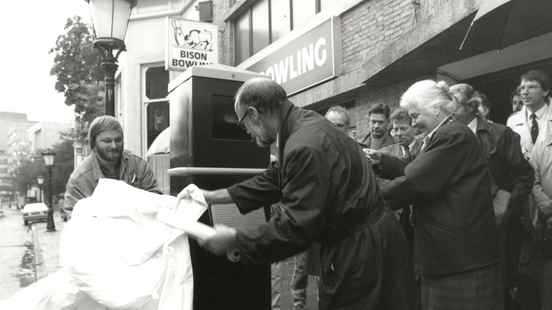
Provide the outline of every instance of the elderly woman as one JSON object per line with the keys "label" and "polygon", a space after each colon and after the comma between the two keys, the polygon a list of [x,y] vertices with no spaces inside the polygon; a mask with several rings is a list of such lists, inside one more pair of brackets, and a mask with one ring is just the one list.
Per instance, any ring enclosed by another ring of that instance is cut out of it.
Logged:
{"label": "elderly woman", "polygon": [[381,155],[380,171],[383,176],[396,177],[383,188],[384,197],[398,205],[410,203],[414,206],[415,218],[415,251],[416,263],[421,267],[421,301],[423,309],[494,309],[496,290],[497,264],[497,236],[491,198],[491,179],[487,164],[474,134],[463,124],[453,119],[452,114],[455,104],[446,84],[425,80],[413,84],[402,96],[400,105],[407,110],[417,128],[427,132],[420,154],[407,165],[386,155]]}

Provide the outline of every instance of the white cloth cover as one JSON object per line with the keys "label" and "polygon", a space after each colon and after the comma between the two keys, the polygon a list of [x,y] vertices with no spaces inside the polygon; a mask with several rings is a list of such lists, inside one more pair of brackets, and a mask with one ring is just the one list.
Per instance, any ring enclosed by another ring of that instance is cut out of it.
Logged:
{"label": "white cloth cover", "polygon": [[148,310],[191,310],[193,298],[193,275],[187,234],[207,236],[215,232],[211,228],[196,222],[206,208],[205,200],[194,185],[188,186],[194,200],[186,200],[177,207],[175,197],[154,194],[130,186],[123,182],[109,179],[101,179],[92,196],[79,201],[75,207],[70,221],[66,223],[61,235],[60,258],[61,269],[36,283],[19,291],[8,300],[0,302],[0,309],[65,310],[131,309]]}

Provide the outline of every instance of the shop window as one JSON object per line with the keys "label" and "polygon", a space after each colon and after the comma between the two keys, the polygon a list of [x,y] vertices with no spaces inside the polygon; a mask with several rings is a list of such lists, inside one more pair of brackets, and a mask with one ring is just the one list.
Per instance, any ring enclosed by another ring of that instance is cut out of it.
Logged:
{"label": "shop window", "polygon": [[153,67],[146,70],[146,97],[149,99],[156,99],[163,98],[167,97],[168,91],[169,73],[162,67]]}
{"label": "shop window", "polygon": [[145,88],[144,95],[146,130],[146,142],[148,148],[160,133],[169,126],[169,105],[167,97],[168,93],[169,73],[161,65],[160,67],[150,67],[145,70]]}
{"label": "shop window", "polygon": [[169,106],[168,102],[165,101],[161,102],[155,102],[147,104],[147,144],[148,148],[159,134],[165,129],[169,126]]}

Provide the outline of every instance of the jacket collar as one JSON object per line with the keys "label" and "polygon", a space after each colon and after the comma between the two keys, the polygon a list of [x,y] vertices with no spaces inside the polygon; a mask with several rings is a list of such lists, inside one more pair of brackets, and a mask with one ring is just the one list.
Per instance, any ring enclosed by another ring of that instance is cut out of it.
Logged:
{"label": "jacket collar", "polygon": [[489,133],[490,131],[490,127],[489,122],[483,119],[479,116],[476,117],[477,121],[476,133],[483,132],[485,132]]}
{"label": "jacket collar", "polygon": [[283,150],[286,142],[288,138],[296,129],[296,122],[295,121],[298,116],[297,115],[299,111],[290,101],[287,100],[281,104],[280,113],[281,124],[277,139],[280,152],[280,157],[278,158],[283,158]]}

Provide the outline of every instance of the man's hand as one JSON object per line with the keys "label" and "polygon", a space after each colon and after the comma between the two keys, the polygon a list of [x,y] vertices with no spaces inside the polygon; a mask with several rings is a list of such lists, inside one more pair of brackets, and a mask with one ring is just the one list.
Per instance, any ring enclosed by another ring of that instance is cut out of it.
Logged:
{"label": "man's hand", "polygon": [[225,255],[229,250],[233,248],[236,240],[236,236],[237,232],[235,228],[230,227],[223,225],[215,225],[215,234],[207,239],[199,240],[199,243],[202,247],[216,255]]}
{"label": "man's hand", "polygon": [[182,200],[193,200],[192,193],[200,191],[208,204],[209,202],[207,195],[208,197],[208,191],[199,188],[192,184],[187,186],[183,189],[181,191],[177,196],[177,206],[181,201]]}
{"label": "man's hand", "polygon": [[372,149],[368,148],[364,148],[363,150],[366,156],[372,164],[372,165],[376,165],[380,164],[381,160],[381,154],[379,151]]}

